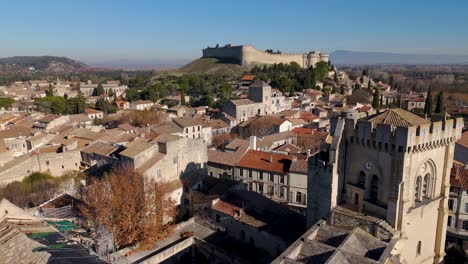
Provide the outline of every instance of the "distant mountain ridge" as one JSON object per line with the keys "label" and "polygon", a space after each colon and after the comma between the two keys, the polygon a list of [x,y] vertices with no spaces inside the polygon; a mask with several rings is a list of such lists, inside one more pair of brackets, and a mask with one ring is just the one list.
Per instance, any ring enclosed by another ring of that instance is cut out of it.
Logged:
{"label": "distant mountain ridge", "polygon": [[53,72],[64,71],[71,71],[85,68],[89,68],[86,64],[66,57],[48,56],[13,56],[15,57],[0,58],[0,71],[21,71],[30,70],[49,71]]}
{"label": "distant mountain ridge", "polygon": [[355,65],[390,64],[468,64],[468,55],[454,55],[432,54],[401,54],[397,53],[375,52],[347,51],[349,50],[338,50],[330,53],[330,59],[333,64],[340,65]]}

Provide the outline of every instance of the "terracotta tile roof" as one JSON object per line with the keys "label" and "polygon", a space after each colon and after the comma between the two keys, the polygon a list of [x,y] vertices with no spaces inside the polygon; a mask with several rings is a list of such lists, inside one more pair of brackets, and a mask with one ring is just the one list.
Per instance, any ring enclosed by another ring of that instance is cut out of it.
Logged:
{"label": "terracotta tile roof", "polygon": [[90,154],[95,154],[93,153],[103,156],[107,156],[109,155],[118,149],[119,148],[100,142],[95,142],[95,143],[88,146],[83,149],[82,148],[82,152]]}
{"label": "terracotta tile roof", "polygon": [[235,100],[231,100],[233,104],[238,105],[245,105],[254,104],[254,102],[249,99],[239,99]]}
{"label": "terracotta tile roof", "polygon": [[265,171],[269,171],[284,174],[288,173],[290,168],[292,159],[290,156],[282,154],[273,153],[251,150],[249,150],[240,161],[238,165],[240,167],[248,168]]}
{"label": "terracotta tile roof", "polygon": [[429,121],[414,114],[405,110],[398,108],[394,109],[390,109],[385,111],[368,117],[363,120],[365,120],[372,123],[374,127],[378,124],[383,124],[395,126],[400,127],[408,127],[421,125],[428,124]]}
{"label": "terracotta tile roof", "polygon": [[464,166],[454,166],[451,170],[450,185],[458,187],[465,190],[468,190],[468,169]]}
{"label": "terracotta tile roof", "polygon": [[316,129],[306,128],[295,128],[291,131],[295,134],[298,135],[311,135],[315,133]]}
{"label": "terracotta tile roof", "polygon": [[209,125],[213,128],[211,129],[219,129],[223,128],[230,127],[230,125],[222,120],[220,119],[213,119],[209,121]]}
{"label": "terracotta tile roof", "polygon": [[175,123],[181,127],[184,127],[182,128],[197,126],[201,125],[200,122],[191,117],[182,117],[180,118],[174,118],[173,121]]}
{"label": "terracotta tile roof", "polygon": [[88,108],[83,111],[87,114],[91,114],[104,113],[101,111],[97,110],[89,108]]}
{"label": "terracotta tile roof", "polygon": [[244,75],[241,79],[241,81],[253,81],[255,79],[255,75]]}
{"label": "terracotta tile roof", "polygon": [[1,130],[0,133],[0,139],[8,138],[21,137],[25,137],[30,136],[33,129],[28,127],[16,126],[14,126],[5,130]]}
{"label": "terracotta tile roof", "polygon": [[102,133],[93,131],[86,128],[79,128],[70,133],[78,138],[80,138],[92,140],[96,140],[104,136],[106,134]]}
{"label": "terracotta tile roof", "polygon": [[414,97],[407,99],[411,102],[425,102],[425,98],[421,97]]}
{"label": "terracotta tile roof", "polygon": [[167,134],[171,134],[178,133],[183,131],[181,127],[177,126],[174,122],[171,121],[164,123],[163,124],[152,127],[150,129],[159,135]]}
{"label": "terracotta tile roof", "polygon": [[280,151],[290,153],[298,153],[300,152],[300,148],[292,144],[286,143],[288,144],[285,144],[276,148],[275,151]]}
{"label": "terracotta tile roof", "polygon": [[147,142],[141,141],[135,141],[128,144],[127,143],[128,148],[121,152],[120,151],[120,155],[132,158],[136,156],[145,151],[153,146],[152,144]]}
{"label": "terracotta tile roof", "polygon": [[225,146],[225,148],[231,150],[235,150],[241,147],[248,147],[249,145],[249,141],[244,139],[236,138],[230,142],[230,143]]}
{"label": "terracotta tile roof", "polygon": [[292,126],[296,126],[305,125],[309,123],[303,119],[297,118],[290,118],[286,120],[290,121],[292,124]]}
{"label": "terracotta tile roof", "polygon": [[466,148],[468,148],[468,131],[465,131],[462,135],[460,139],[455,143],[459,145],[460,145]]}
{"label": "terracotta tile roof", "polygon": [[241,208],[230,203],[220,200],[212,207],[212,209],[223,213],[230,216],[233,216],[237,214],[241,211]]}
{"label": "terracotta tile roof", "polygon": [[118,129],[119,128],[125,131],[135,131],[137,128],[133,126],[128,123],[126,123],[118,125]]}
{"label": "terracotta tile roof", "polygon": [[49,114],[43,117],[38,120],[39,122],[48,123],[49,123],[54,120],[60,117],[60,115],[53,114]]}
{"label": "terracotta tile roof", "polygon": [[318,116],[313,114],[309,112],[301,112],[300,117],[302,119],[310,123],[311,122],[312,122],[319,119],[319,117]]}
{"label": "terracotta tile roof", "polygon": [[293,160],[290,168],[290,172],[294,172],[303,174],[307,174],[308,170],[308,162],[306,158],[306,160],[302,160],[298,159],[299,160]]}
{"label": "terracotta tile roof", "polygon": [[359,108],[357,108],[358,112],[367,112],[372,109],[372,106],[366,106],[368,105],[364,106],[363,106]]}
{"label": "terracotta tile roof", "polygon": [[242,145],[237,148],[235,152],[223,152],[210,149],[209,148],[207,152],[208,154],[208,162],[225,165],[230,166],[235,166],[245,154],[248,148],[248,145]]}
{"label": "terracotta tile roof", "polygon": [[318,95],[322,95],[323,93],[320,91],[312,89],[307,89],[305,90],[306,94],[314,96]]}

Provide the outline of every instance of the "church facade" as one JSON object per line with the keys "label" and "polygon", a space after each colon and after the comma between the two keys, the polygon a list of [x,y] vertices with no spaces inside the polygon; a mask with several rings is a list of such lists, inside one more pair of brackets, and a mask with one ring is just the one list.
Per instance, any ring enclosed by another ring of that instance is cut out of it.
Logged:
{"label": "church facade", "polygon": [[333,142],[328,152],[313,156],[309,159],[308,204],[308,225],[311,226],[321,219],[327,219],[329,223],[339,226],[349,225],[362,227],[375,236],[383,240],[397,239],[397,243],[392,251],[393,257],[408,263],[439,263],[443,260],[448,213],[447,202],[450,186],[449,181],[453,158],[455,141],[460,137],[463,124],[462,119],[432,122],[401,109],[391,109],[362,119],[356,112],[348,112],[333,120],[332,127]]}

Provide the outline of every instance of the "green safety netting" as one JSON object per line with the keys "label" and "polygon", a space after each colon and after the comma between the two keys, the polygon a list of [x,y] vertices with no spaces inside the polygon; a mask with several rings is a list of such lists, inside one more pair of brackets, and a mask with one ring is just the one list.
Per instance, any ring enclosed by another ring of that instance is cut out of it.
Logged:
{"label": "green safety netting", "polygon": [[71,222],[66,220],[62,220],[64,221],[47,221],[48,224],[52,225],[56,228],[61,232],[73,230],[78,228],[78,226]]}

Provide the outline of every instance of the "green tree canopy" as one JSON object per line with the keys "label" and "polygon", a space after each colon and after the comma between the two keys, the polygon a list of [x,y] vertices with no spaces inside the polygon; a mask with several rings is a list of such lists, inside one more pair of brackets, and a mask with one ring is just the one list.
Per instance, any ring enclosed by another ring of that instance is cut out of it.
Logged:
{"label": "green tree canopy", "polygon": [[321,61],[316,64],[314,70],[315,75],[315,79],[321,81],[327,77],[328,75],[329,70],[329,66],[327,62]]}
{"label": "green tree canopy", "polygon": [[46,92],[46,96],[47,96],[49,97],[54,95],[53,87],[52,84],[49,84],[48,91]]}
{"label": "green tree canopy", "polygon": [[379,90],[376,86],[376,88],[374,88],[374,91],[372,103],[372,107],[375,109],[380,109],[380,103],[379,99],[380,100]]}
{"label": "green tree canopy", "polygon": [[186,105],[185,95],[183,91],[181,91],[180,96],[181,105],[184,106]]}
{"label": "green tree canopy", "polygon": [[426,101],[425,102],[424,113],[427,115],[431,115],[433,112],[434,111],[433,106],[433,99],[431,93],[431,89],[429,86],[427,93]]}
{"label": "green tree canopy", "polygon": [[99,83],[96,89],[95,95],[96,94],[98,96],[104,95],[105,93],[105,91],[101,83]]}
{"label": "green tree canopy", "polygon": [[440,114],[442,114],[445,110],[444,104],[444,100],[443,91],[440,91],[438,95],[437,96],[435,109],[435,113]]}
{"label": "green tree canopy", "polygon": [[0,108],[9,109],[10,109],[15,102],[16,101],[12,98],[8,97],[4,98],[0,98]]}
{"label": "green tree canopy", "polygon": [[34,102],[34,103],[36,107],[37,111],[48,113],[59,114],[65,114],[67,110],[66,100],[62,97],[56,96],[52,96],[50,97],[40,98],[36,98]]}

